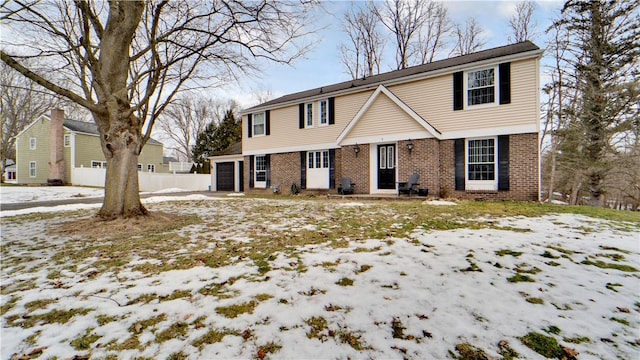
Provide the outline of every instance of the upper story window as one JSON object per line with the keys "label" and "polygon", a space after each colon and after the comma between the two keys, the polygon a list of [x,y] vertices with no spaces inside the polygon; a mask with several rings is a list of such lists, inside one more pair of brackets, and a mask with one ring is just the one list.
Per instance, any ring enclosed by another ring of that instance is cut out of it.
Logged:
{"label": "upper story window", "polygon": [[253,121],[252,128],[253,136],[261,136],[265,135],[265,128],[266,130],[265,121],[265,113],[263,112],[259,113],[253,114]]}
{"label": "upper story window", "polygon": [[29,146],[30,150],[36,150],[37,144],[37,139],[35,138],[30,138],[29,141]]}
{"label": "upper story window", "polygon": [[465,71],[460,71],[453,73],[453,111],[476,108],[479,107],[511,104],[511,62],[505,62],[495,66]]}
{"label": "upper story window", "polygon": [[471,106],[476,105],[494,103],[495,101],[496,88],[495,73],[496,73],[495,68],[490,68],[479,70],[467,72],[467,105]]}
{"label": "upper story window", "polygon": [[143,167],[144,166],[140,163],[138,163],[137,165],[137,169],[140,173],[142,171]]}
{"label": "upper story window", "polygon": [[64,147],[71,147],[71,135],[69,134],[65,134],[64,137]]}
{"label": "upper story window", "polygon": [[322,100],[319,102],[320,112],[320,125],[327,125],[328,123],[328,100]]}
{"label": "upper story window", "polygon": [[313,125],[313,103],[309,103],[305,104],[305,127],[312,127]]}
{"label": "upper story window", "polygon": [[148,164],[147,167],[147,171],[150,172],[155,172],[155,165],[153,164]]}
{"label": "upper story window", "polygon": [[329,97],[329,98],[307,103],[299,103],[299,129],[310,128],[316,126],[326,126],[335,124],[335,97]]}

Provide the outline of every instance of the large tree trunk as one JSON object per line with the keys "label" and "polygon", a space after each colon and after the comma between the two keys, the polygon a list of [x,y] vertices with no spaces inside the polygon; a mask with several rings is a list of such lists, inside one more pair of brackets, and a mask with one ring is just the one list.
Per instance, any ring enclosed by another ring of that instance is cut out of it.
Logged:
{"label": "large tree trunk", "polygon": [[125,119],[112,120],[110,131],[101,137],[102,149],[107,160],[107,167],[105,183],[105,195],[103,205],[97,215],[104,219],[125,218],[145,215],[149,213],[140,201],[138,175],[138,157],[142,148],[142,137],[135,116]]}

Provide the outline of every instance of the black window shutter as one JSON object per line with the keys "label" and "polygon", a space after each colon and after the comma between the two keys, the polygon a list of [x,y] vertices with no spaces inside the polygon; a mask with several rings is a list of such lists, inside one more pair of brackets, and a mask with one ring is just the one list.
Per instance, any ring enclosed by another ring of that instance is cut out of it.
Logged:
{"label": "black window shutter", "polygon": [[454,143],[455,165],[455,190],[461,191],[465,190],[465,139],[456,139]]}
{"label": "black window shutter", "polygon": [[304,103],[300,103],[302,104],[299,104],[299,128],[302,129],[305,127],[305,123],[304,114],[305,114]]}
{"label": "black window shutter", "polygon": [[500,88],[499,103],[502,104],[509,104],[511,99],[510,97],[511,93],[510,80],[510,62],[509,62],[499,64],[499,84]]}
{"label": "black window shutter", "polygon": [[250,155],[252,156],[249,156],[249,187],[250,189],[254,188],[254,155]]}
{"label": "black window shutter", "polygon": [[335,99],[334,97],[330,97],[328,100],[329,106],[329,125],[334,124],[335,124]]}
{"label": "black window shutter", "polygon": [[300,188],[302,189],[306,189],[306,161],[307,155],[306,151],[301,151],[300,154],[300,170],[301,174],[300,179]]}
{"label": "black window shutter", "polygon": [[265,135],[270,135],[270,110],[266,110],[265,115]]}
{"label": "black window shutter", "polygon": [[331,189],[335,189],[335,160],[335,149],[329,149],[329,170],[330,182],[329,184]]}
{"label": "black window shutter", "polygon": [[503,135],[498,137],[498,190],[504,191],[509,190],[509,135]]}
{"label": "black window shutter", "polygon": [[463,110],[463,72],[457,72],[453,74],[453,110]]}
{"label": "black window shutter", "polygon": [[270,154],[266,154],[268,155],[265,155],[265,159],[266,177],[266,184],[267,188],[270,187],[271,183],[270,161]]}
{"label": "black window shutter", "polygon": [[248,121],[247,120],[248,125],[248,137],[251,138],[252,136],[252,114],[249,114],[247,115]]}

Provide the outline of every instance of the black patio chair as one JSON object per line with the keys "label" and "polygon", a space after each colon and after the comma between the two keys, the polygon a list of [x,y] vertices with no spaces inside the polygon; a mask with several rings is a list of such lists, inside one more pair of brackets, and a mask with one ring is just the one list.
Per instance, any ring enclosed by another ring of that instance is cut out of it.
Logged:
{"label": "black patio chair", "polygon": [[340,184],[338,188],[338,193],[342,195],[352,194],[354,193],[354,189],[356,184],[352,182],[351,178],[347,177],[344,177],[340,179]]}
{"label": "black patio chair", "polygon": [[398,195],[401,194],[408,194],[409,197],[413,193],[418,193],[418,188],[420,175],[416,173],[414,173],[409,177],[409,181],[407,182],[399,182],[398,185]]}

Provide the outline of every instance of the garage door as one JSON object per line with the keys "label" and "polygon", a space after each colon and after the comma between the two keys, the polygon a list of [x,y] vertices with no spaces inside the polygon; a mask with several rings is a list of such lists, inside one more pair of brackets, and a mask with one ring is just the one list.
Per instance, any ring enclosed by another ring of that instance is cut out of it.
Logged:
{"label": "garage door", "polygon": [[234,191],[234,162],[225,162],[223,163],[217,163],[216,168],[216,175],[217,191]]}

